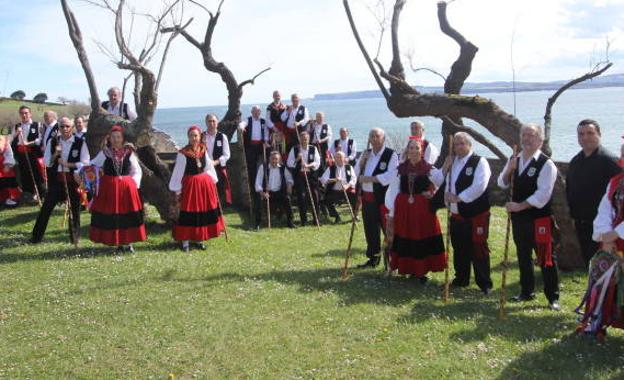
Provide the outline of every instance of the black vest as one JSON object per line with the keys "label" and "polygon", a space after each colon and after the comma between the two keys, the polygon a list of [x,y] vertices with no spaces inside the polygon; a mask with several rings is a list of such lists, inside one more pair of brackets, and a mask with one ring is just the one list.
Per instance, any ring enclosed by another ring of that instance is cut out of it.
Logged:
{"label": "black vest", "polygon": [[[355,140],[351,139],[348,139],[347,144],[347,152],[345,152],[347,156],[350,156],[352,152],[353,141]],[[337,152],[341,145],[340,146],[341,139],[338,139],[334,141],[334,148]]]}
{"label": "black vest", "polygon": [[129,153],[123,158],[121,172],[119,173],[116,172],[114,166],[112,158],[107,157],[104,162],[103,169],[104,175],[111,176],[128,176],[130,172],[130,157],[132,153]]}
{"label": "black vest", "polygon": [[[414,195],[419,194],[426,191],[430,188],[431,182],[427,175],[418,175],[413,179],[413,183],[412,194]],[[400,192],[406,194],[410,194],[409,183],[409,174],[400,175]]]}
{"label": "black vest", "polygon": [[[326,138],[328,133],[328,126],[327,124],[323,124],[321,127],[321,131],[320,133],[319,140],[322,139]],[[316,135],[314,132],[314,136],[315,140],[316,140]],[[314,141],[315,143],[319,141],[315,141]]]}
{"label": "black vest", "polygon": [[[386,147],[381,156],[379,161],[372,174],[374,176],[385,173],[389,168],[390,162],[394,153],[392,149]],[[385,196],[388,186],[383,186],[379,183],[373,183],[373,187],[375,199],[378,204],[384,204],[385,200]]]}
{"label": "black vest", "polygon": [[216,160],[223,155],[223,148],[224,140],[223,142],[224,137],[223,133],[219,132],[217,132],[215,136],[215,139],[212,152],[212,160]]}
{"label": "black vest", "polygon": [[[74,137],[74,141],[70,147],[70,150],[67,161],[69,163],[75,163],[80,162],[80,155],[84,140],[80,138]],[[51,140],[48,148],[52,154],[59,143],[60,135],[55,138]],[[51,168],[52,168],[54,173],[58,171],[58,156]],[[69,168],[69,172],[73,173],[75,170],[75,168]]]}
{"label": "black vest", "polygon": [[[545,154],[541,153],[537,160],[531,158],[531,160],[522,173],[518,173],[519,167],[516,170],[513,175],[513,194],[512,201],[517,202],[523,202],[537,190],[537,179],[543,167],[549,159]],[[534,207],[518,212],[512,214],[512,218],[526,218],[535,219],[546,216],[552,215],[551,207],[552,197],[551,193],[551,198],[545,206],[539,209]]]}
{"label": "black vest", "polygon": [[[252,124],[252,117],[248,117],[247,122],[247,126],[244,132],[244,141],[245,145],[249,145],[251,141],[253,125]],[[261,141],[264,142],[265,140],[265,129],[266,123],[265,119],[261,118],[260,117],[261,131]]]}
{"label": "black vest", "polygon": [[275,108],[272,103],[267,106],[267,110],[269,113],[270,120],[274,123],[277,122],[281,122],[281,115],[285,108],[279,109]]}
{"label": "black vest", "polygon": [[[473,184],[474,179],[474,175],[479,164],[481,157],[473,153],[460,172],[455,183],[455,193],[459,194]],[[460,202],[458,204],[458,210],[460,215],[465,218],[470,218],[480,214],[488,210],[490,207],[488,192],[487,187],[486,190],[476,199],[472,202],[468,203]]]}
{"label": "black vest", "polygon": [[46,131],[45,129],[44,134],[45,137],[45,132],[47,132],[47,128],[50,128],[51,130],[45,142],[46,147],[47,146],[51,140],[57,136],[59,132],[59,127],[58,122],[53,125],[54,126],[49,127],[46,127]]}
{"label": "black vest", "polygon": [[[307,155],[304,155],[304,159],[306,160],[306,164],[310,164],[310,163],[314,162],[315,156],[315,151],[316,151],[314,146],[309,144],[308,146],[308,150]],[[294,169],[294,173],[297,174],[301,171],[301,161],[296,161],[296,164]],[[298,145],[294,147],[293,146],[295,161],[300,151],[300,146]],[[314,171],[313,171],[308,172],[313,174],[316,172]]]}
{"label": "black vest", "polygon": [[[121,109],[122,114],[117,116],[120,116],[126,120],[129,120],[128,108],[128,104],[127,103],[123,103]],[[110,105],[110,101],[106,101],[101,104],[101,107],[105,109],[107,111]]]}
{"label": "black vest", "polygon": [[[348,163],[344,165],[346,176],[346,182],[350,182],[352,177],[351,174],[352,167]],[[336,177],[336,165],[329,166],[330,174],[329,178],[331,179],[335,179]]]}
{"label": "black vest", "polygon": [[305,110],[306,110],[305,106],[301,105],[297,108],[297,111],[295,116],[295,120],[296,122],[300,122],[305,116]]}
{"label": "black vest", "polygon": [[[30,142],[35,140],[40,137],[39,128],[40,126],[38,122],[32,122],[29,126],[28,134],[25,142]],[[33,150],[33,157],[43,157],[43,152],[41,146],[33,145],[29,145]],[[14,153],[17,153],[17,147],[19,143],[20,138],[16,138],[10,143]],[[21,127],[21,124],[16,124],[15,128]]]}
{"label": "black vest", "polygon": [[185,155],[186,161],[185,169],[184,171],[184,175],[195,175],[202,174],[204,169],[206,165],[206,160],[205,155],[202,155],[202,156],[199,160],[201,164],[201,167],[198,167],[196,159]]}
{"label": "black vest", "polygon": [[[279,192],[285,192],[286,190],[286,185],[285,172],[286,166],[282,165],[279,169],[280,173],[281,185]],[[262,186],[263,190],[268,188],[267,187],[267,180],[269,179],[270,171],[270,165],[263,165],[264,172],[265,174],[263,177],[262,182]]]}

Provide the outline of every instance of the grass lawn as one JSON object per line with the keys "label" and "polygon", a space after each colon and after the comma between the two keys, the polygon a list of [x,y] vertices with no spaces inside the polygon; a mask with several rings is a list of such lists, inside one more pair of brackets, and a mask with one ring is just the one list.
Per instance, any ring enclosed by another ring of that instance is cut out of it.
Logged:
{"label": "grass lawn", "polygon": [[33,121],[43,122],[43,113],[48,110],[52,110],[56,112],[59,117],[66,116],[72,118],[76,116],[89,113],[89,106],[78,104],[74,105],[74,104],[63,105],[59,104],[37,103],[27,100],[22,101],[8,98],[2,98],[0,101],[0,134],[9,134],[12,126],[20,120],[18,112],[20,106],[25,105],[30,107]]}
{"label": "grass lawn", "polygon": [[[86,239],[89,214],[82,214],[83,238],[77,253],[67,242],[60,207],[55,212],[42,245],[26,244],[37,213],[34,206],[0,211],[0,378],[63,379],[324,378],[497,379],[612,379],[624,377],[624,333],[613,329],[604,343],[574,336],[575,318],[573,312],[586,285],[584,273],[562,274],[562,313],[548,311],[543,294],[528,304],[510,304],[507,321],[496,320],[505,219],[500,209],[495,209],[490,238],[495,293],[485,298],[474,285],[466,289],[452,291],[450,303],[441,302],[442,273],[435,275],[426,287],[411,279],[383,277],[380,269],[354,272],[345,282],[339,276],[350,225],[323,226],[320,234],[315,227],[251,232],[239,214],[227,214],[231,244],[222,238],[208,242],[208,250],[183,253],[171,242],[170,231],[157,222],[154,211],[150,209],[149,242],[136,244],[137,254],[114,255],[109,248],[93,245]],[[364,239],[361,224],[356,233],[354,262],[363,262]],[[518,273],[513,259],[509,295],[518,293]]]}

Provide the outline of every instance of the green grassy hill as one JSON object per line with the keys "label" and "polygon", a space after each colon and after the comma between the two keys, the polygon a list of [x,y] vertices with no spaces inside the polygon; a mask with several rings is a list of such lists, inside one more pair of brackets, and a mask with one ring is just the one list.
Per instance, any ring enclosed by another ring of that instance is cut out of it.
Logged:
{"label": "green grassy hill", "polygon": [[60,118],[62,116],[74,117],[78,115],[83,115],[89,113],[89,107],[83,104],[69,104],[65,105],[57,103],[46,103],[42,104],[26,100],[17,100],[9,98],[0,98],[0,131],[5,134],[8,133],[7,127],[11,127],[20,120],[18,111],[20,106],[26,105],[31,109],[33,120],[38,121],[43,121],[43,113],[48,110],[52,110],[56,112]]}
{"label": "green grassy hill", "polygon": [[[221,238],[210,241],[206,251],[181,252],[172,242],[170,231],[156,221],[155,211],[150,210],[149,241],[136,245],[137,254],[114,255],[109,247],[95,246],[86,239],[89,214],[82,213],[83,237],[77,252],[67,241],[60,208],[55,211],[42,245],[27,245],[37,212],[34,206],[0,211],[0,378],[5,379],[151,379],[281,378],[350,379],[612,379],[624,377],[624,333],[612,330],[604,344],[572,335],[577,320],[573,312],[585,288],[585,273],[562,274],[562,313],[548,311],[543,294],[527,304],[509,304],[507,321],[498,321],[497,314],[505,218],[500,208],[494,211],[491,236],[494,293],[484,297],[473,284],[467,289],[453,290],[448,305],[441,301],[443,274],[435,274],[427,286],[403,277],[386,277],[378,270],[353,271],[348,281],[339,278],[350,225],[323,226],[320,233],[313,227],[251,232],[240,214],[227,213],[231,244]],[[356,231],[354,263],[362,262],[365,245],[361,223]],[[515,295],[519,290],[517,266],[513,260],[508,294]]]}

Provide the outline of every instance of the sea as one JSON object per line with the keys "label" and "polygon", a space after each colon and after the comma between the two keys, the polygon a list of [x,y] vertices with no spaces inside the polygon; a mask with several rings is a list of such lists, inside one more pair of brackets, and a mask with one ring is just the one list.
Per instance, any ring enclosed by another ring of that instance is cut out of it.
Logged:
{"label": "sea", "polygon": [[[603,145],[614,154],[619,156],[624,134],[624,87],[609,87],[611,88],[573,89],[563,93],[555,104],[552,114],[551,145],[553,152],[553,158],[557,161],[567,162],[580,150],[575,129],[579,121],[586,118],[594,119],[600,124]],[[388,138],[395,146],[405,141],[409,133],[409,123],[417,118],[425,123],[427,139],[439,147],[442,140],[440,120],[432,117],[412,118],[398,118],[389,111],[383,98],[324,100],[303,99],[301,103],[307,106],[312,118],[315,112],[324,112],[326,121],[332,127],[334,138],[338,138],[339,127],[347,127],[361,150],[365,146],[368,132],[372,127],[379,127],[385,130]],[[206,106],[204,107],[174,108],[158,109],[155,116],[155,127],[169,134],[180,147],[186,143],[186,129],[193,124],[204,127],[205,114],[213,113],[220,117],[225,114],[227,106]],[[553,91],[532,91],[512,93],[508,92],[482,94],[481,96],[492,99],[504,110],[515,115],[523,122],[531,122],[542,124],[548,98],[553,95]],[[485,135],[505,153],[510,155],[511,149],[504,143],[475,122],[465,119],[465,124],[474,128]],[[487,148],[475,143],[475,151],[479,154],[488,157],[494,156]],[[251,107],[255,104],[245,104],[240,108],[244,115],[250,115]],[[264,110],[271,99],[269,93],[266,103],[257,104]]]}

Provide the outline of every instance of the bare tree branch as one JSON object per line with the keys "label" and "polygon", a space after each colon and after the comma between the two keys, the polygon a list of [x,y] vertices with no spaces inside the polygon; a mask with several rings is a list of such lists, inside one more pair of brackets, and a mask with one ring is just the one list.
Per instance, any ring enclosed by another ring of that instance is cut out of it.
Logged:
{"label": "bare tree branch", "polygon": [[[400,15],[407,0],[396,0],[393,13],[391,24],[392,55],[393,57],[391,65],[389,70],[389,74],[404,81],[405,77],[404,69],[401,60],[401,56],[399,42],[399,30]],[[390,90],[391,94],[393,90],[392,85]]]}
{"label": "bare tree branch", "polygon": [[456,130],[467,133],[474,138],[474,140],[486,147],[500,159],[503,160],[507,160],[507,156],[493,143],[482,134],[474,129],[468,126],[461,124],[455,123],[451,118],[446,115],[439,116],[439,118],[453,126]]}

